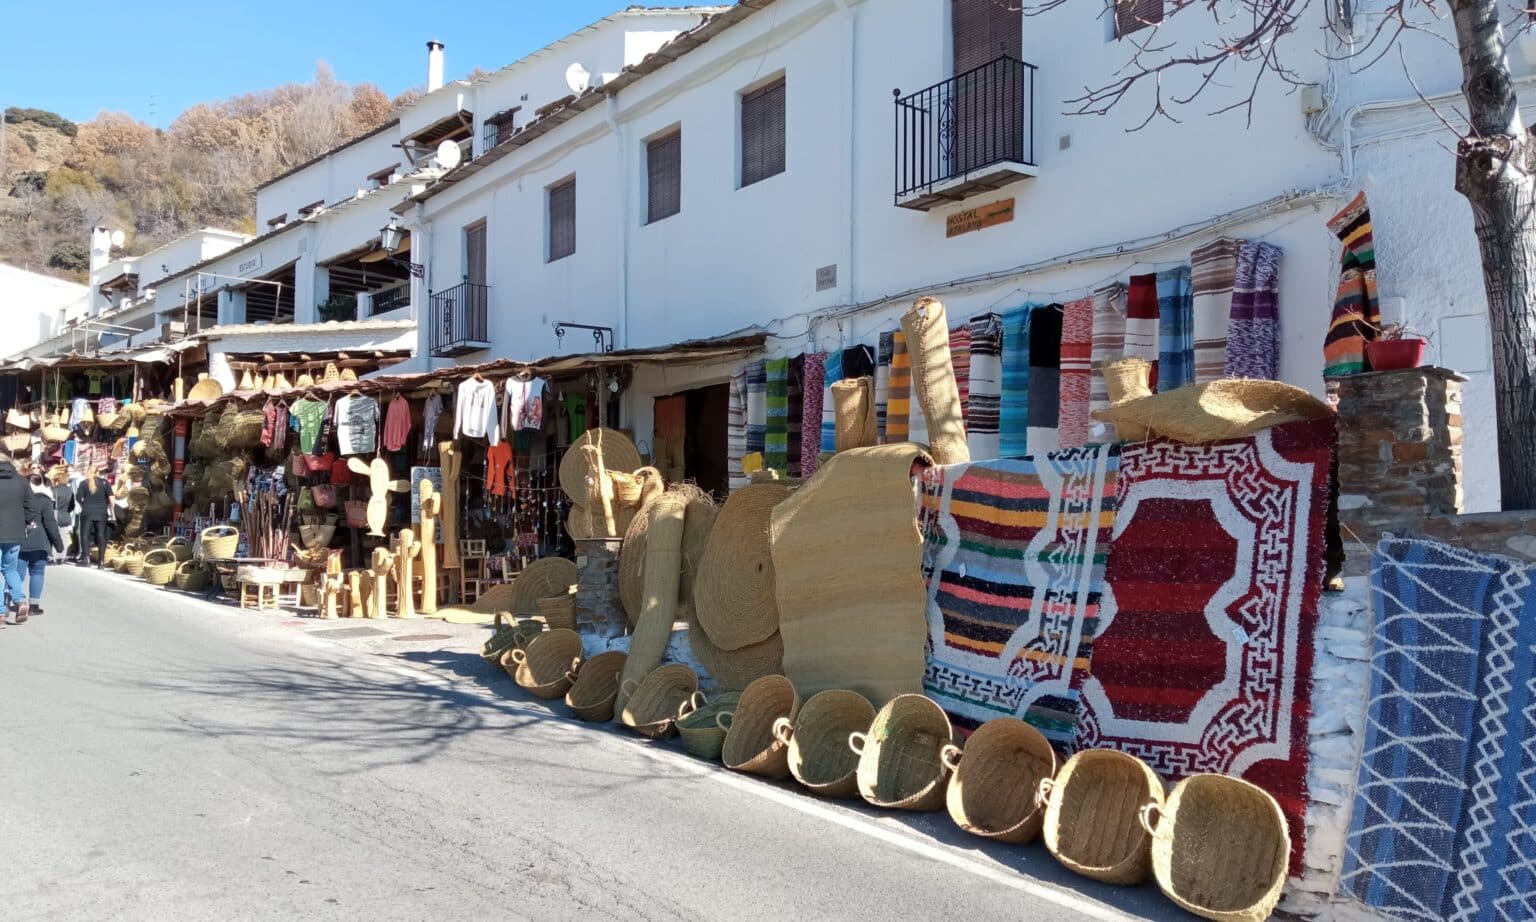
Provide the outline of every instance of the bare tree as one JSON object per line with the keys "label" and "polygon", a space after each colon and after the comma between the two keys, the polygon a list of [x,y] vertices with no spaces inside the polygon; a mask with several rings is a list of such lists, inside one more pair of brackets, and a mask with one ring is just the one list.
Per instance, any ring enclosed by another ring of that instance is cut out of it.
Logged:
{"label": "bare tree", "polygon": [[[1429,24],[1450,17],[1462,69],[1466,130],[1451,129],[1457,132],[1455,186],[1470,204],[1479,247],[1492,331],[1499,455],[1504,509],[1536,509],[1536,272],[1536,146],[1521,117],[1506,50],[1507,37],[1529,27],[1534,10],[1493,0],[1388,0],[1372,13],[1378,19],[1365,37],[1337,52],[1367,66],[1377,63],[1406,34],[1419,32],[1441,37]],[[1138,128],[1159,117],[1178,121],[1177,110],[1211,94],[1229,93],[1216,104],[1215,112],[1245,111],[1250,120],[1259,86],[1268,78],[1299,86],[1304,80],[1283,55],[1316,52],[1316,41],[1292,39],[1313,14],[1332,3],[1322,18],[1331,21],[1349,5],[1343,0],[1164,0],[1160,22],[1202,10],[1213,19],[1215,37],[1190,47],[1163,40],[1159,22],[1130,33],[1131,60],[1100,87],[1088,87],[1067,102],[1071,114],[1102,115],[1134,98],[1131,91],[1148,85],[1151,102]],[[1043,0],[1023,10],[1032,16],[1063,5],[1069,0]],[[1181,81],[1189,88],[1176,93],[1166,88]],[[1135,0],[1109,0],[1111,16],[1117,4]]]}

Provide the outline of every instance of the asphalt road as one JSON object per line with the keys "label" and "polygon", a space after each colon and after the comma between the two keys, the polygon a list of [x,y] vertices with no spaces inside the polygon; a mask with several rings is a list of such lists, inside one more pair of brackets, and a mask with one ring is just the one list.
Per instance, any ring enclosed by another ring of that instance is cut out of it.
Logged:
{"label": "asphalt road", "polygon": [[[359,625],[239,612],[95,572],[52,570],[45,616],[0,631],[0,917],[7,919],[711,919],[1186,919],[1153,888],[1106,888],[1064,872],[1041,847],[982,846],[955,830],[945,814],[891,815],[822,801],[693,761],[676,749],[572,721],[525,696],[471,653],[444,651],[434,622],[412,622],[413,636],[372,638],[374,646],[398,639],[393,656],[360,648]],[[472,650],[462,633],[449,646]]]}

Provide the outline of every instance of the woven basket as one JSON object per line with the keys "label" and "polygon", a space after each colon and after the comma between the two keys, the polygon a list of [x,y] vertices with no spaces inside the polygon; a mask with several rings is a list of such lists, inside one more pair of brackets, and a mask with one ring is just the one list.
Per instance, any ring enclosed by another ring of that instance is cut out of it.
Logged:
{"label": "woven basket", "polygon": [[240,536],[239,530],[227,524],[204,529],[200,536],[203,556],[214,559],[233,559],[238,551]]}
{"label": "woven basket", "polygon": [[143,577],[146,567],[146,559],[144,555],[135,553],[120,558],[121,566],[120,572],[133,577]]}
{"label": "woven basket", "polygon": [[788,763],[792,776],[811,793],[827,797],[847,797],[857,794],[856,773],[860,757],[847,745],[850,734],[867,731],[875,719],[876,711],[872,704],[860,694],[845,690],[829,690],[814,695],[802,706],[796,719],[781,718],[774,723],[774,736],[788,746]]}
{"label": "woven basket", "polygon": [[707,761],[720,761],[727,732],[719,726],[718,716],[735,708],[742,696],[739,692],[726,691],[711,700],[698,691],[682,705],[676,727],[687,752],[694,757]]}
{"label": "woven basket", "polygon": [[558,473],[560,484],[575,505],[597,505],[600,512],[601,498],[589,477],[589,466],[581,449],[588,444],[597,448],[602,459],[604,471],[632,472],[643,466],[643,460],[633,441],[623,433],[613,429],[597,428],[588,430],[571,445],[562,459]]}
{"label": "woven basket", "polygon": [[628,654],[619,650],[599,654],[584,662],[574,671],[573,682],[565,697],[565,703],[579,720],[590,722],[603,722],[612,720],[622,671]]}
{"label": "woven basket", "polygon": [[1043,811],[1036,800],[1040,781],[1054,777],[1057,765],[1056,754],[1039,730],[1015,718],[996,718],[984,724],[966,741],[964,750],[948,745],[940,755],[952,773],[947,792],[947,809],[960,829],[977,836],[1013,843],[1026,843],[1038,836],[1043,822]]}
{"label": "woven basket", "polygon": [[1286,820],[1273,796],[1250,783],[1222,775],[1202,774],[1188,777],[1175,786],[1164,806],[1148,803],[1139,814],[1144,828],[1152,837],[1151,850],[1152,870],[1160,887],[1173,903],[1198,916],[1220,922],[1258,922],[1269,918],[1278,903],[1286,878],[1291,845]]}
{"label": "woven basket", "polygon": [[164,547],[174,553],[178,562],[185,562],[191,560],[193,555],[193,546],[190,540],[181,536],[176,536],[167,541]]}
{"label": "woven basket", "polygon": [[658,667],[637,684],[632,680],[626,683],[631,689],[629,697],[620,717],[622,723],[648,738],[659,739],[672,735],[680,708],[698,688],[698,678],[690,667],[679,664],[668,664]]}
{"label": "woven basket", "polygon": [[200,592],[206,590],[210,586],[211,580],[206,566],[199,562],[191,561],[183,561],[177,566],[173,580],[173,584],[176,589],[187,592]]}
{"label": "woven basket", "polygon": [[951,742],[952,734],[948,717],[936,703],[919,694],[905,694],[893,698],[881,709],[867,733],[852,733],[848,744],[859,757],[856,779],[861,796],[872,805],[892,809],[931,811],[940,809],[944,804],[948,771],[941,758],[941,750]]}
{"label": "woven basket", "polygon": [[572,685],[574,670],[579,669],[583,648],[580,636],[572,630],[561,629],[545,632],[532,639],[525,648],[512,647],[507,656],[516,667],[513,676],[518,685],[542,700],[562,698]]}
{"label": "woven basket", "polygon": [[57,425],[46,425],[41,427],[40,434],[44,442],[61,443],[69,440],[71,435],[69,429],[63,426]]}
{"label": "woven basket", "polygon": [[607,474],[611,485],[612,501],[616,506],[633,507],[637,506],[641,503],[643,483],[636,475],[619,471],[608,471]]}
{"label": "woven basket", "polygon": [[1163,805],[1163,784],[1145,763],[1134,757],[1114,750],[1092,749],[1077,753],[1066,762],[1055,779],[1040,782],[1039,795],[1045,806],[1043,836],[1046,847],[1066,868],[1086,877],[1112,884],[1133,885],[1143,882],[1151,871],[1151,841],[1138,816],[1144,805]]}
{"label": "woven basket", "polygon": [[728,730],[721,757],[728,769],[775,779],[789,777],[788,746],[774,734],[775,721],[786,718],[793,722],[798,713],[800,701],[792,683],[784,676],[767,676],[753,682],[744,690],[734,711],[720,713],[718,720],[719,726]]}
{"label": "woven basket", "polygon": [[532,562],[511,582],[491,587],[470,606],[473,610],[486,613],[508,612],[516,616],[539,614],[539,600],[570,592],[577,581],[578,573],[575,562],[561,557],[546,557]]}
{"label": "woven basket", "polygon": [[574,594],[567,593],[541,599],[537,602],[539,615],[550,630],[563,629],[573,631],[577,630],[576,598]]}
{"label": "woven basket", "polygon": [[12,455],[31,457],[31,436],[26,433],[11,433],[6,435],[0,440]]}
{"label": "woven basket", "polygon": [[147,583],[157,586],[164,586],[170,583],[174,577],[177,568],[180,562],[173,551],[165,548],[148,551],[144,558],[143,576]]}
{"label": "woven basket", "polygon": [[503,613],[496,613],[494,617],[495,631],[482,647],[481,657],[489,662],[499,663],[503,655],[513,647],[523,647],[535,636],[542,632],[544,626],[539,622],[528,619],[513,620]]}

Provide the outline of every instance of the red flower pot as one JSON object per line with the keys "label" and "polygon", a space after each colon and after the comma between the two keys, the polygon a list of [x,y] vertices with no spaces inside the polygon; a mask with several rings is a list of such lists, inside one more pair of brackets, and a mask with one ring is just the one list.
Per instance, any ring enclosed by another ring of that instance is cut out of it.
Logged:
{"label": "red flower pot", "polygon": [[1415,337],[1407,337],[1398,339],[1379,339],[1368,342],[1365,347],[1366,355],[1372,371],[1388,371],[1408,369],[1417,367],[1422,363],[1427,343],[1426,339]]}

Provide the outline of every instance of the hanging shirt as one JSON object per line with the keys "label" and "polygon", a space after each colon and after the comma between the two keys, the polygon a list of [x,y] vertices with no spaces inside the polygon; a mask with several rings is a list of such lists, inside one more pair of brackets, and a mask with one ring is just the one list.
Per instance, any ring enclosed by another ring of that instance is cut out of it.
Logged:
{"label": "hanging shirt", "polygon": [[423,452],[430,452],[434,447],[434,442],[437,425],[442,412],[442,397],[437,394],[430,394],[423,403],[423,427],[422,448]]}
{"label": "hanging shirt", "polygon": [[503,442],[489,448],[487,452],[487,482],[492,495],[503,496],[507,494],[509,487],[515,489],[515,474],[513,452],[511,443]]}
{"label": "hanging shirt", "polygon": [[324,451],[331,443],[331,439],[335,429],[336,418],[334,402],[327,402],[322,418],[319,437],[314,450],[317,453]]}
{"label": "hanging shirt", "polygon": [[568,429],[567,433],[568,439],[572,442],[578,439],[587,431],[587,399],[585,394],[567,394],[564,399],[564,407]]}
{"label": "hanging shirt", "polygon": [[461,435],[471,438],[488,438],[491,445],[500,444],[499,420],[497,416],[496,387],[492,382],[481,379],[469,378],[460,384],[455,408],[454,439]]}
{"label": "hanging shirt", "polygon": [[88,394],[91,396],[100,396],[102,392],[102,382],[106,375],[103,371],[96,369],[90,369],[84,373],[88,386]]}
{"label": "hanging shirt", "polygon": [[385,419],[383,438],[385,450],[396,452],[402,450],[408,442],[411,428],[411,417],[409,404],[403,397],[397,396],[389,404]]}
{"label": "hanging shirt", "polygon": [[309,454],[314,452],[326,414],[326,404],[310,398],[304,398],[292,404],[291,415],[297,422],[300,438],[300,447],[302,452]]}
{"label": "hanging shirt", "polygon": [[544,423],[544,383],[542,379],[535,378],[528,382],[528,389],[523,406],[518,428],[525,430],[542,430]]}
{"label": "hanging shirt", "polygon": [[371,454],[377,451],[379,412],[378,403],[374,398],[366,396],[344,396],[337,401],[335,406],[336,430],[341,455]]}
{"label": "hanging shirt", "polygon": [[505,381],[505,398],[502,415],[502,427],[506,435],[511,435],[521,428],[523,415],[530,388],[530,382],[513,377]]}

